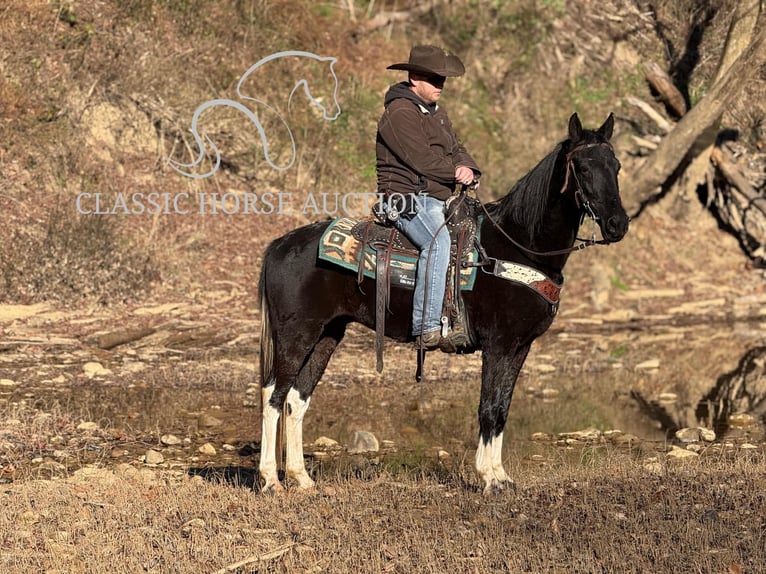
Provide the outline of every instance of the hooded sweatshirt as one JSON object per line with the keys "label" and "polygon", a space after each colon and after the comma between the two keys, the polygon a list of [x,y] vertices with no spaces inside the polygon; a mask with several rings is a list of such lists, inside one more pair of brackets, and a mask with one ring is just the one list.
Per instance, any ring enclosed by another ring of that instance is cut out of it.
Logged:
{"label": "hooded sweatshirt", "polygon": [[473,169],[476,177],[480,177],[480,171],[475,162],[458,139],[445,110],[437,104],[428,104],[411,91],[408,81],[392,85],[384,99],[385,110],[379,122],[376,143],[378,192],[389,196],[393,193],[411,193],[426,192],[439,199],[446,200],[454,193],[456,185],[455,169],[461,165]]}

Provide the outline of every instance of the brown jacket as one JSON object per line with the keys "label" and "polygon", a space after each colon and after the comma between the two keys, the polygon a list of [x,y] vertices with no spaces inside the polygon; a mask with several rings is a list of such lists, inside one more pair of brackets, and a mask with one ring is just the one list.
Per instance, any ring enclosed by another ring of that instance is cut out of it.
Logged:
{"label": "brown jacket", "polygon": [[393,193],[415,193],[423,191],[444,201],[451,196],[456,186],[455,169],[460,166],[470,167],[479,177],[480,171],[473,159],[459,141],[445,110],[437,105],[428,105],[411,91],[407,82],[402,82],[391,87],[385,96],[385,110],[379,122],[376,144],[378,192],[388,196]]}

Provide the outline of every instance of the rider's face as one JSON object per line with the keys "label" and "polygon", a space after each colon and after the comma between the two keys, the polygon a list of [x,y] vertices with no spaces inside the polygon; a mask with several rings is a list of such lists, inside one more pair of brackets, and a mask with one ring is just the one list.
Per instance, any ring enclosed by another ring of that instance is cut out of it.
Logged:
{"label": "rider's face", "polygon": [[410,81],[413,92],[427,103],[431,104],[437,102],[440,98],[443,87],[446,79],[444,76],[432,75],[411,74]]}

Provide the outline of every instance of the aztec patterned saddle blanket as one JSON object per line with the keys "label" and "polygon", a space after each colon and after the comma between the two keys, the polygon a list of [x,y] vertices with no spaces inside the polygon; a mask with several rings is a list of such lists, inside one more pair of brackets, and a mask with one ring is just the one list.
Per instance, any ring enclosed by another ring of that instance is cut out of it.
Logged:
{"label": "aztec patterned saddle blanket", "polygon": [[[388,264],[391,285],[414,290],[418,256],[418,251],[407,238],[394,228],[381,225],[371,218],[362,220],[344,217],[332,221],[322,236],[319,246],[319,259],[335,264],[352,271],[361,272],[366,277],[375,279],[377,266],[377,246],[390,246],[390,254]],[[453,239],[453,252],[460,243],[458,235],[463,234],[466,239],[461,247],[461,259],[469,263],[476,263],[480,257],[472,237],[476,229],[468,229],[462,226],[448,226]],[[472,290],[477,270],[474,265],[460,269],[460,290]]]}

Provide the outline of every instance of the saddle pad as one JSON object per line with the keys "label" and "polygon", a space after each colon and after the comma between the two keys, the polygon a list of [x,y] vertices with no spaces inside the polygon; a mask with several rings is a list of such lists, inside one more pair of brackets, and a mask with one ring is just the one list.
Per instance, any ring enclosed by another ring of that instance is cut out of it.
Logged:
{"label": "saddle pad", "polygon": [[[360,220],[345,217],[333,219],[320,240],[318,256],[320,260],[329,262],[354,272],[358,271],[361,243],[352,235],[351,231]],[[414,289],[418,258],[393,250],[390,259],[390,281],[392,285],[410,289]],[[369,278],[375,278],[376,260],[376,251],[367,245],[364,249],[364,275]],[[460,284],[461,290],[471,290],[474,285],[477,267],[471,267],[460,271]],[[478,251],[473,249],[467,259],[475,263],[478,259]]]}

